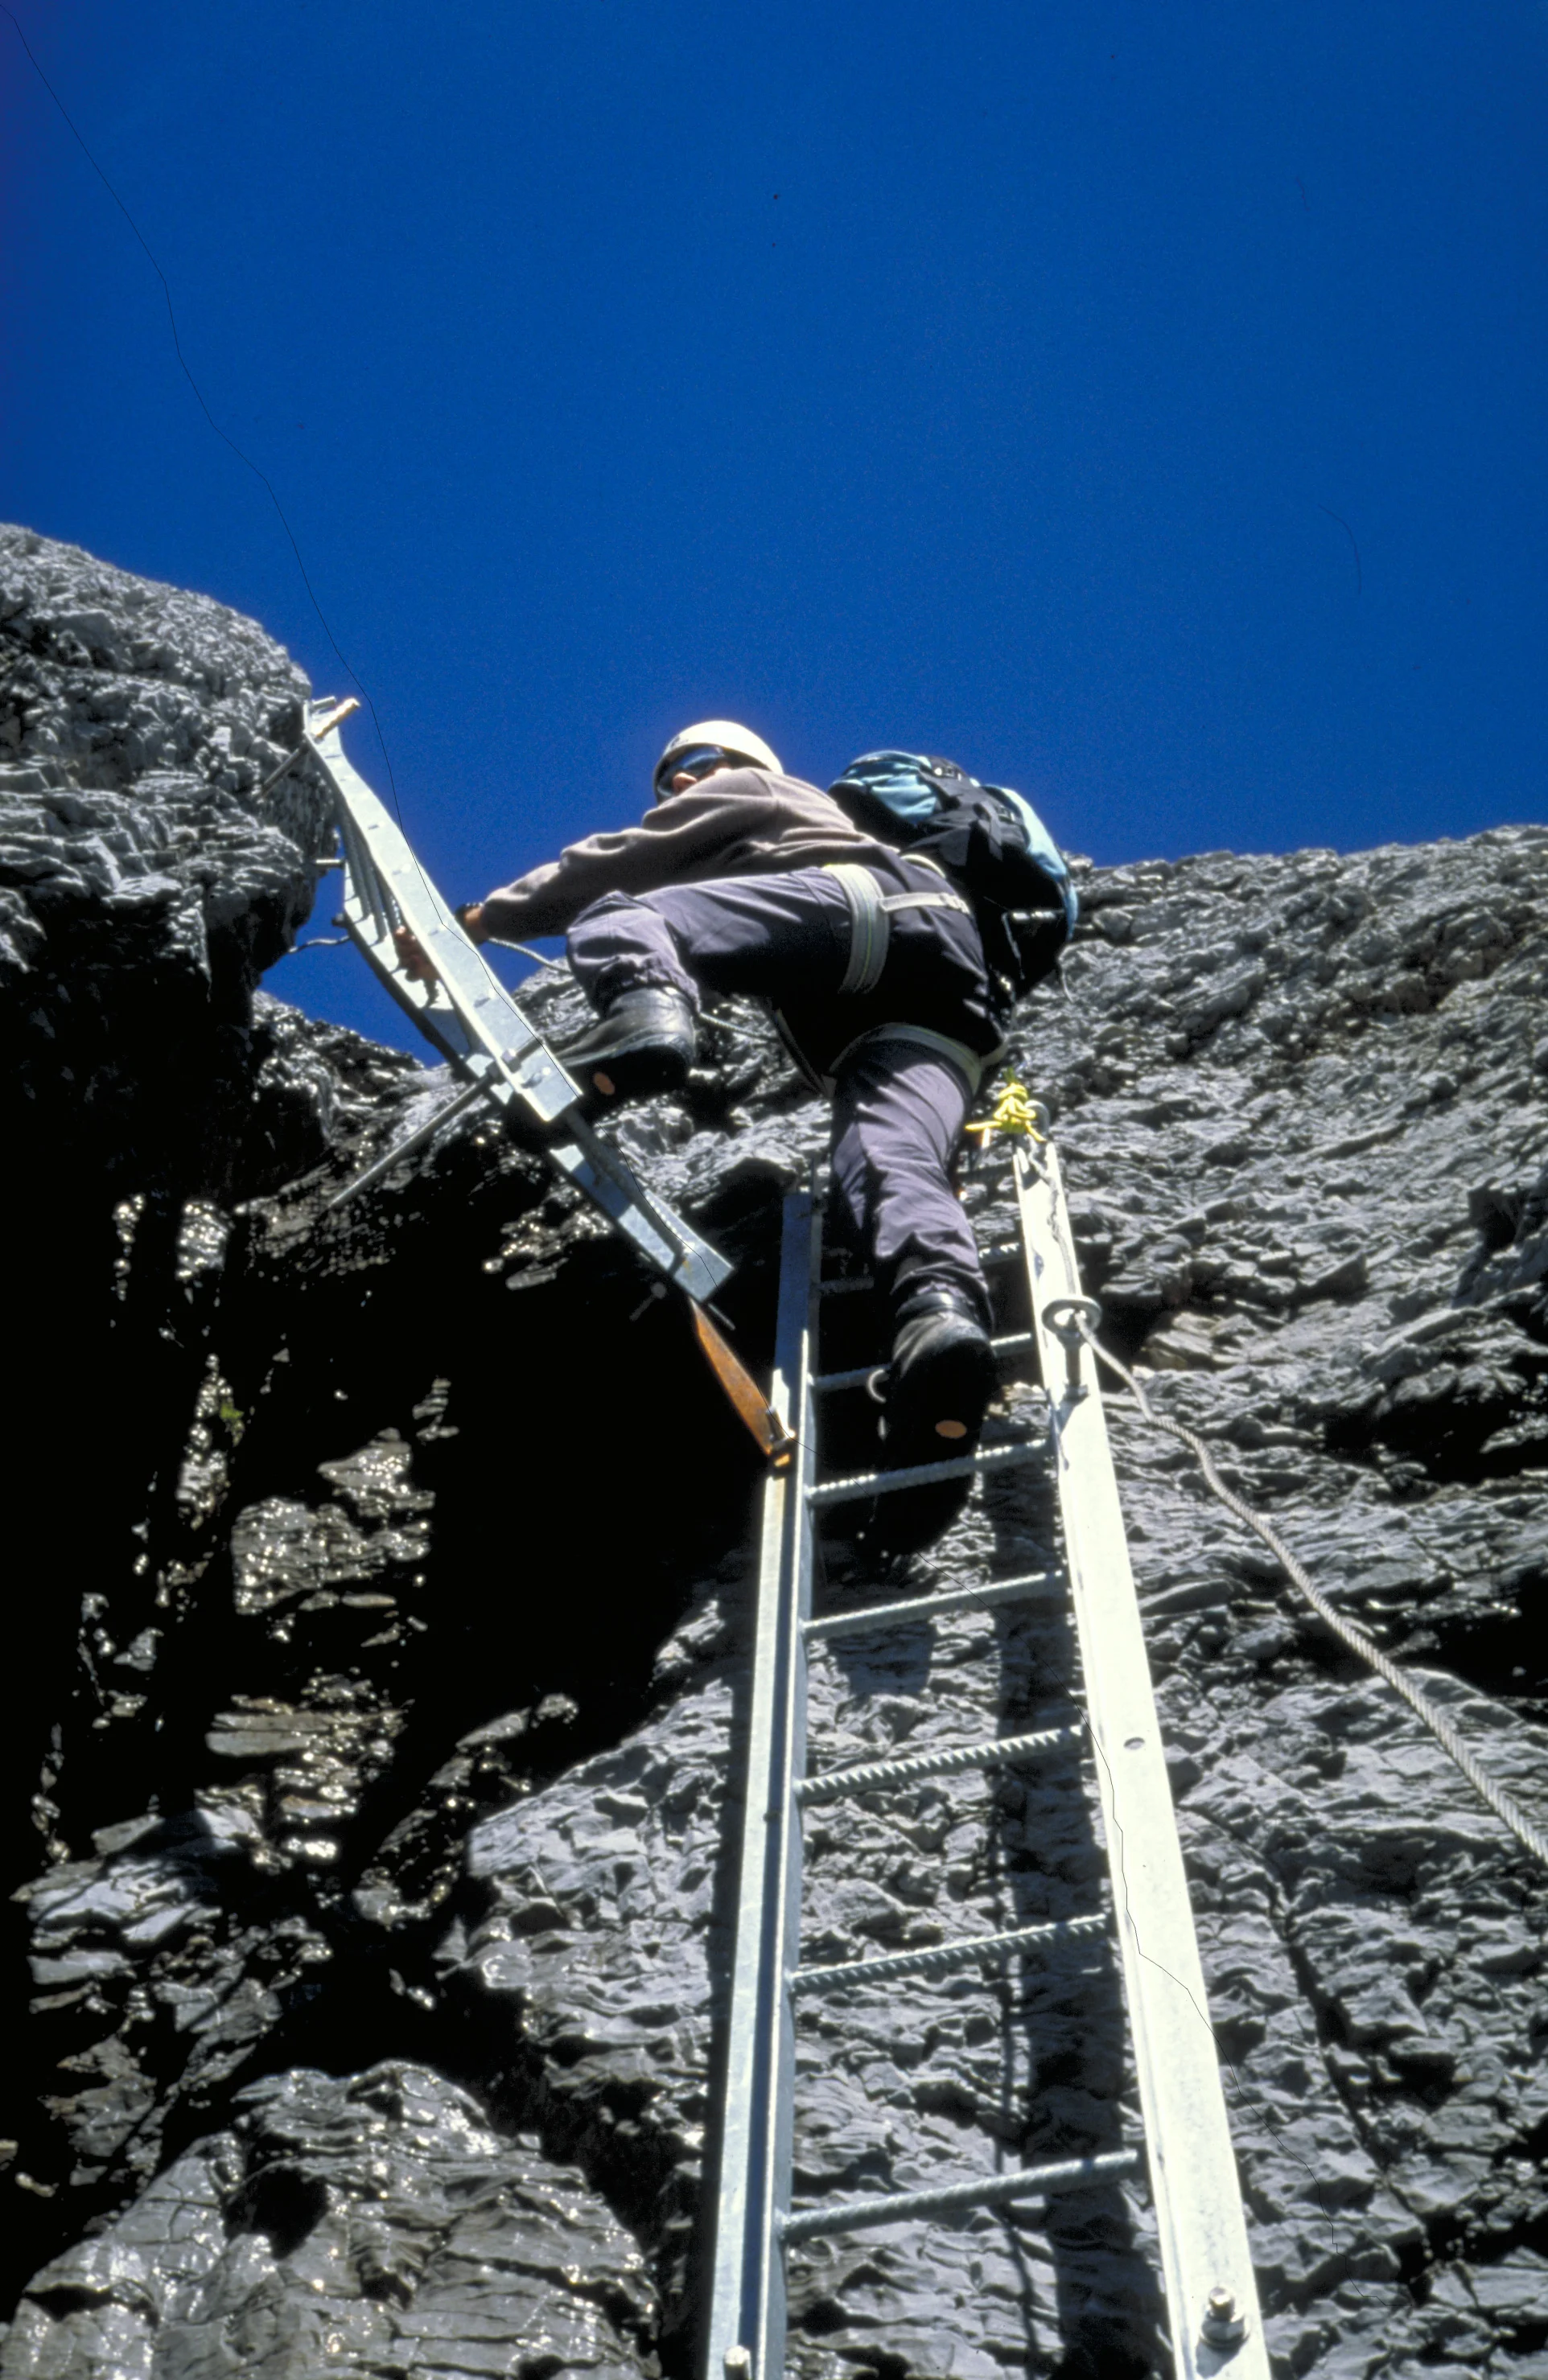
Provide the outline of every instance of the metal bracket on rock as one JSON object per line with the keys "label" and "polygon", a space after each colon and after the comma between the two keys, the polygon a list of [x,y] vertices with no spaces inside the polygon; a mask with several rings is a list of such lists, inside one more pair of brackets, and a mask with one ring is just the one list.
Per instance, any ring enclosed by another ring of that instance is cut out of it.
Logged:
{"label": "metal bracket on rock", "polygon": [[698,1342],[737,1415],[776,1473],[787,1469],[798,1442],[796,1433],[789,1429],[758,1386],[702,1306],[695,1302],[690,1309]]}
{"label": "metal bracket on rock", "polygon": [[1100,1327],[1103,1317],[1101,1304],[1087,1296],[1066,1296],[1051,1300],[1042,1307],[1042,1326],[1064,1348],[1066,1366],[1065,1402],[1075,1402],[1087,1394],[1080,1364],[1082,1349]]}

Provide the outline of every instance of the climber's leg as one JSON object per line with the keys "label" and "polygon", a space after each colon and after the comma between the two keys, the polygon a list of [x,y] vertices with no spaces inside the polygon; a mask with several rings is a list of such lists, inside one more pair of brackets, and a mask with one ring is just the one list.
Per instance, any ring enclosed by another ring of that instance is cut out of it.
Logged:
{"label": "climber's leg", "polygon": [[835,990],[847,960],[849,910],[837,881],[817,870],[664,889],[643,896],[611,895],[586,910],[570,929],[567,945],[573,972],[600,1014],[600,1022],[559,1050],[564,1062],[590,1098],[610,1102],[675,1088],[685,1080],[695,1055],[695,1022],[701,988],[720,993],[750,992],[779,1000],[783,985]]}
{"label": "climber's leg", "polygon": [[838,880],[818,868],[667,887],[640,896],[611,894],[585,910],[571,928],[566,946],[574,975],[589,1000],[605,1015],[624,994],[645,989],[671,990],[698,1007],[699,991],[764,996],[779,1003],[790,987],[808,991],[835,990],[848,961],[850,912]]}
{"label": "climber's leg", "polygon": [[949,1181],[949,1168],[971,1096],[968,1080],[947,1059],[916,1044],[882,1039],[866,1043],[841,1069],[835,1094],[833,1167],[835,1189],[860,1244],[866,1248],[896,1326],[932,1304],[952,1303],[985,1327],[990,1319],[987,1292],[973,1233]]}
{"label": "climber's leg", "polygon": [[[872,1253],[872,1267],[892,1315],[891,1359],[884,1373],[883,1461],[886,1468],[905,1468],[969,1454],[977,1444],[996,1379],[987,1292],[976,1242],[949,1181],[949,1164],[970,1098],[969,1082],[949,1061],[914,1044],[881,1038],[865,1046],[840,1070],[835,1099],[834,1176],[839,1202]],[[970,1490],[970,1477],[879,1497],[863,1527],[870,1541],[896,1552],[930,1543],[958,1514]]]}

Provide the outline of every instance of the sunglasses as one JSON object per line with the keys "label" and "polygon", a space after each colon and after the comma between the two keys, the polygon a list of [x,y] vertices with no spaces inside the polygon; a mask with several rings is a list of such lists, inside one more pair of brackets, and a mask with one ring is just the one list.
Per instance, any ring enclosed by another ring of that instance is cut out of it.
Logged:
{"label": "sunglasses", "polygon": [[661,770],[657,784],[658,793],[668,789],[677,774],[688,774],[697,779],[711,770],[724,763],[727,756],[720,747],[691,747],[686,752],[675,756]]}

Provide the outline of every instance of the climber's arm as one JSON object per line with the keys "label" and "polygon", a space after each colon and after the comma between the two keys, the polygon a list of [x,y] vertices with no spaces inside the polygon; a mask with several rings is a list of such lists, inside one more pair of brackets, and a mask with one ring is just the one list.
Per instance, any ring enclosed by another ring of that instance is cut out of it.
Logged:
{"label": "climber's arm", "polygon": [[[557,859],[539,866],[462,913],[462,920],[473,941],[520,941],[565,933],[581,912],[611,892],[637,894],[713,873],[716,858],[768,831],[769,797],[763,772],[742,770],[720,772],[700,788],[678,795],[651,811],[634,827],[593,835],[567,847]],[[406,969],[418,980],[431,980],[430,963],[413,937],[403,929],[394,937]]]}
{"label": "climber's arm", "polygon": [[583,910],[610,893],[638,894],[713,874],[718,858],[768,830],[770,806],[767,778],[760,771],[722,771],[698,788],[679,794],[647,813],[636,826],[591,836],[567,847],[557,859],[486,895],[480,911],[482,939],[523,940],[564,933]]}

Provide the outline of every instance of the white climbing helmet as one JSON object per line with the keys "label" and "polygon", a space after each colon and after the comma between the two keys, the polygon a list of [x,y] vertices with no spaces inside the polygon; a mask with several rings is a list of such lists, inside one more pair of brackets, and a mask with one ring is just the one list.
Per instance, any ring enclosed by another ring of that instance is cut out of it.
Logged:
{"label": "white climbing helmet", "polygon": [[657,761],[652,779],[652,791],[658,802],[676,759],[688,752],[710,746],[725,752],[727,758],[783,774],[781,763],[772,748],[760,737],[738,722],[725,720],[701,721],[682,730],[669,741]]}

